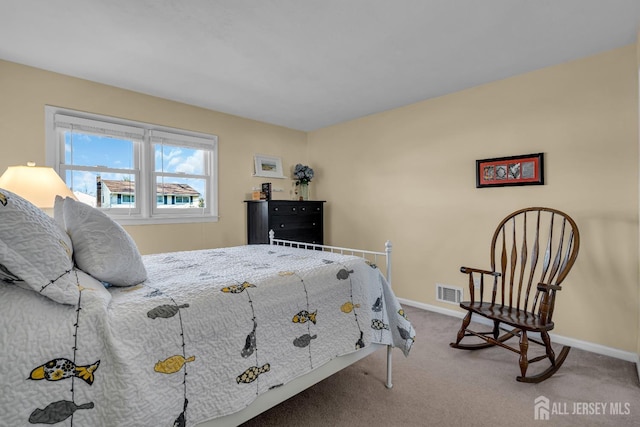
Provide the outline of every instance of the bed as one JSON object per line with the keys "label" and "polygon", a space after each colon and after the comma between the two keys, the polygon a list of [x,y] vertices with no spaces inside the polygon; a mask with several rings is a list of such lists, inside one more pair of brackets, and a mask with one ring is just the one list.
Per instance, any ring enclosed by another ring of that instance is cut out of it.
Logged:
{"label": "bed", "polygon": [[288,242],[271,237],[270,245],[254,245],[140,256],[128,233],[100,211],[70,199],[57,199],[53,219],[13,193],[0,189],[0,281],[0,343],[2,358],[0,365],[0,425],[198,426],[205,427],[239,424],[378,349],[386,349],[389,359],[387,386],[391,387],[391,347],[397,347],[407,356],[416,334],[391,289],[389,252],[372,252]]}

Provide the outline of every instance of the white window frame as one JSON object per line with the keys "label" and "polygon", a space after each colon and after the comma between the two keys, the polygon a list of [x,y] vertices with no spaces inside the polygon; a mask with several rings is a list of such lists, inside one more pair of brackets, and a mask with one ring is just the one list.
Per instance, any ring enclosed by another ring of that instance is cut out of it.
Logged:
{"label": "white window frame", "polygon": [[[46,165],[52,167],[65,182],[68,167],[65,163],[65,143],[56,123],[67,122],[87,126],[100,122],[100,127],[108,130],[112,129],[119,134],[134,135],[134,162],[133,169],[116,170],[107,168],[109,172],[115,172],[134,175],[136,184],[135,199],[137,208],[102,208],[101,210],[122,225],[211,222],[218,221],[218,137],[214,135],[171,128],[135,121],[88,113],[52,106],[45,107]],[[205,198],[207,202],[205,207],[184,209],[157,208],[156,181],[158,175],[205,179]],[[205,170],[203,175],[171,174],[166,172],[156,172],[153,146],[160,138],[174,145],[205,150]],[[139,143],[136,136],[140,135]]]}

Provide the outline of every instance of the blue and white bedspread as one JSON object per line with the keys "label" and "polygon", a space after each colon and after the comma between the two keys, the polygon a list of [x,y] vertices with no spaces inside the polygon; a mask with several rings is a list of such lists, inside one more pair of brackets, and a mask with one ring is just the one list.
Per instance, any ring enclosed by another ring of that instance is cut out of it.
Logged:
{"label": "blue and white bedspread", "polygon": [[143,257],[150,278],[142,284],[130,288],[105,287],[82,271],[74,271],[81,290],[77,306],[59,304],[32,291],[0,283],[0,425],[15,426],[46,424],[73,426],[189,426],[244,409],[262,392],[283,385],[339,356],[375,342],[394,345],[407,354],[416,334],[379,270],[358,257],[284,247],[255,245],[218,249],[150,255]]}

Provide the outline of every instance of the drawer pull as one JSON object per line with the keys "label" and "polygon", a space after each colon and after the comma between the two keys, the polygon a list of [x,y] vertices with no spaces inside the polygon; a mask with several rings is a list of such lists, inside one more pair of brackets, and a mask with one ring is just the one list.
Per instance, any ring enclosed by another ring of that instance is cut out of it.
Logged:
{"label": "drawer pull", "polygon": [[280,209],[278,207],[274,207],[274,211],[278,211]]}
{"label": "drawer pull", "polygon": [[306,211],[306,208],[305,207],[301,207],[301,211],[304,211],[302,212]]}
{"label": "drawer pull", "polygon": [[285,224],[280,224],[280,228],[284,228],[285,226]]}
{"label": "drawer pull", "polygon": [[292,207],[292,211],[296,212],[294,211],[296,211],[296,207]]}

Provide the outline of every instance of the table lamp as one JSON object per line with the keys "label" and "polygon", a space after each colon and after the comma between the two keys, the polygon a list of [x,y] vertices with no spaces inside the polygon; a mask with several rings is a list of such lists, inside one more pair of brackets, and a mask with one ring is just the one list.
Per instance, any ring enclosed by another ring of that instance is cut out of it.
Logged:
{"label": "table lamp", "polygon": [[69,197],[78,200],[52,167],[38,167],[32,162],[28,162],[26,166],[9,166],[0,178],[0,188],[8,190],[22,197],[51,215],[53,209],[56,196]]}

